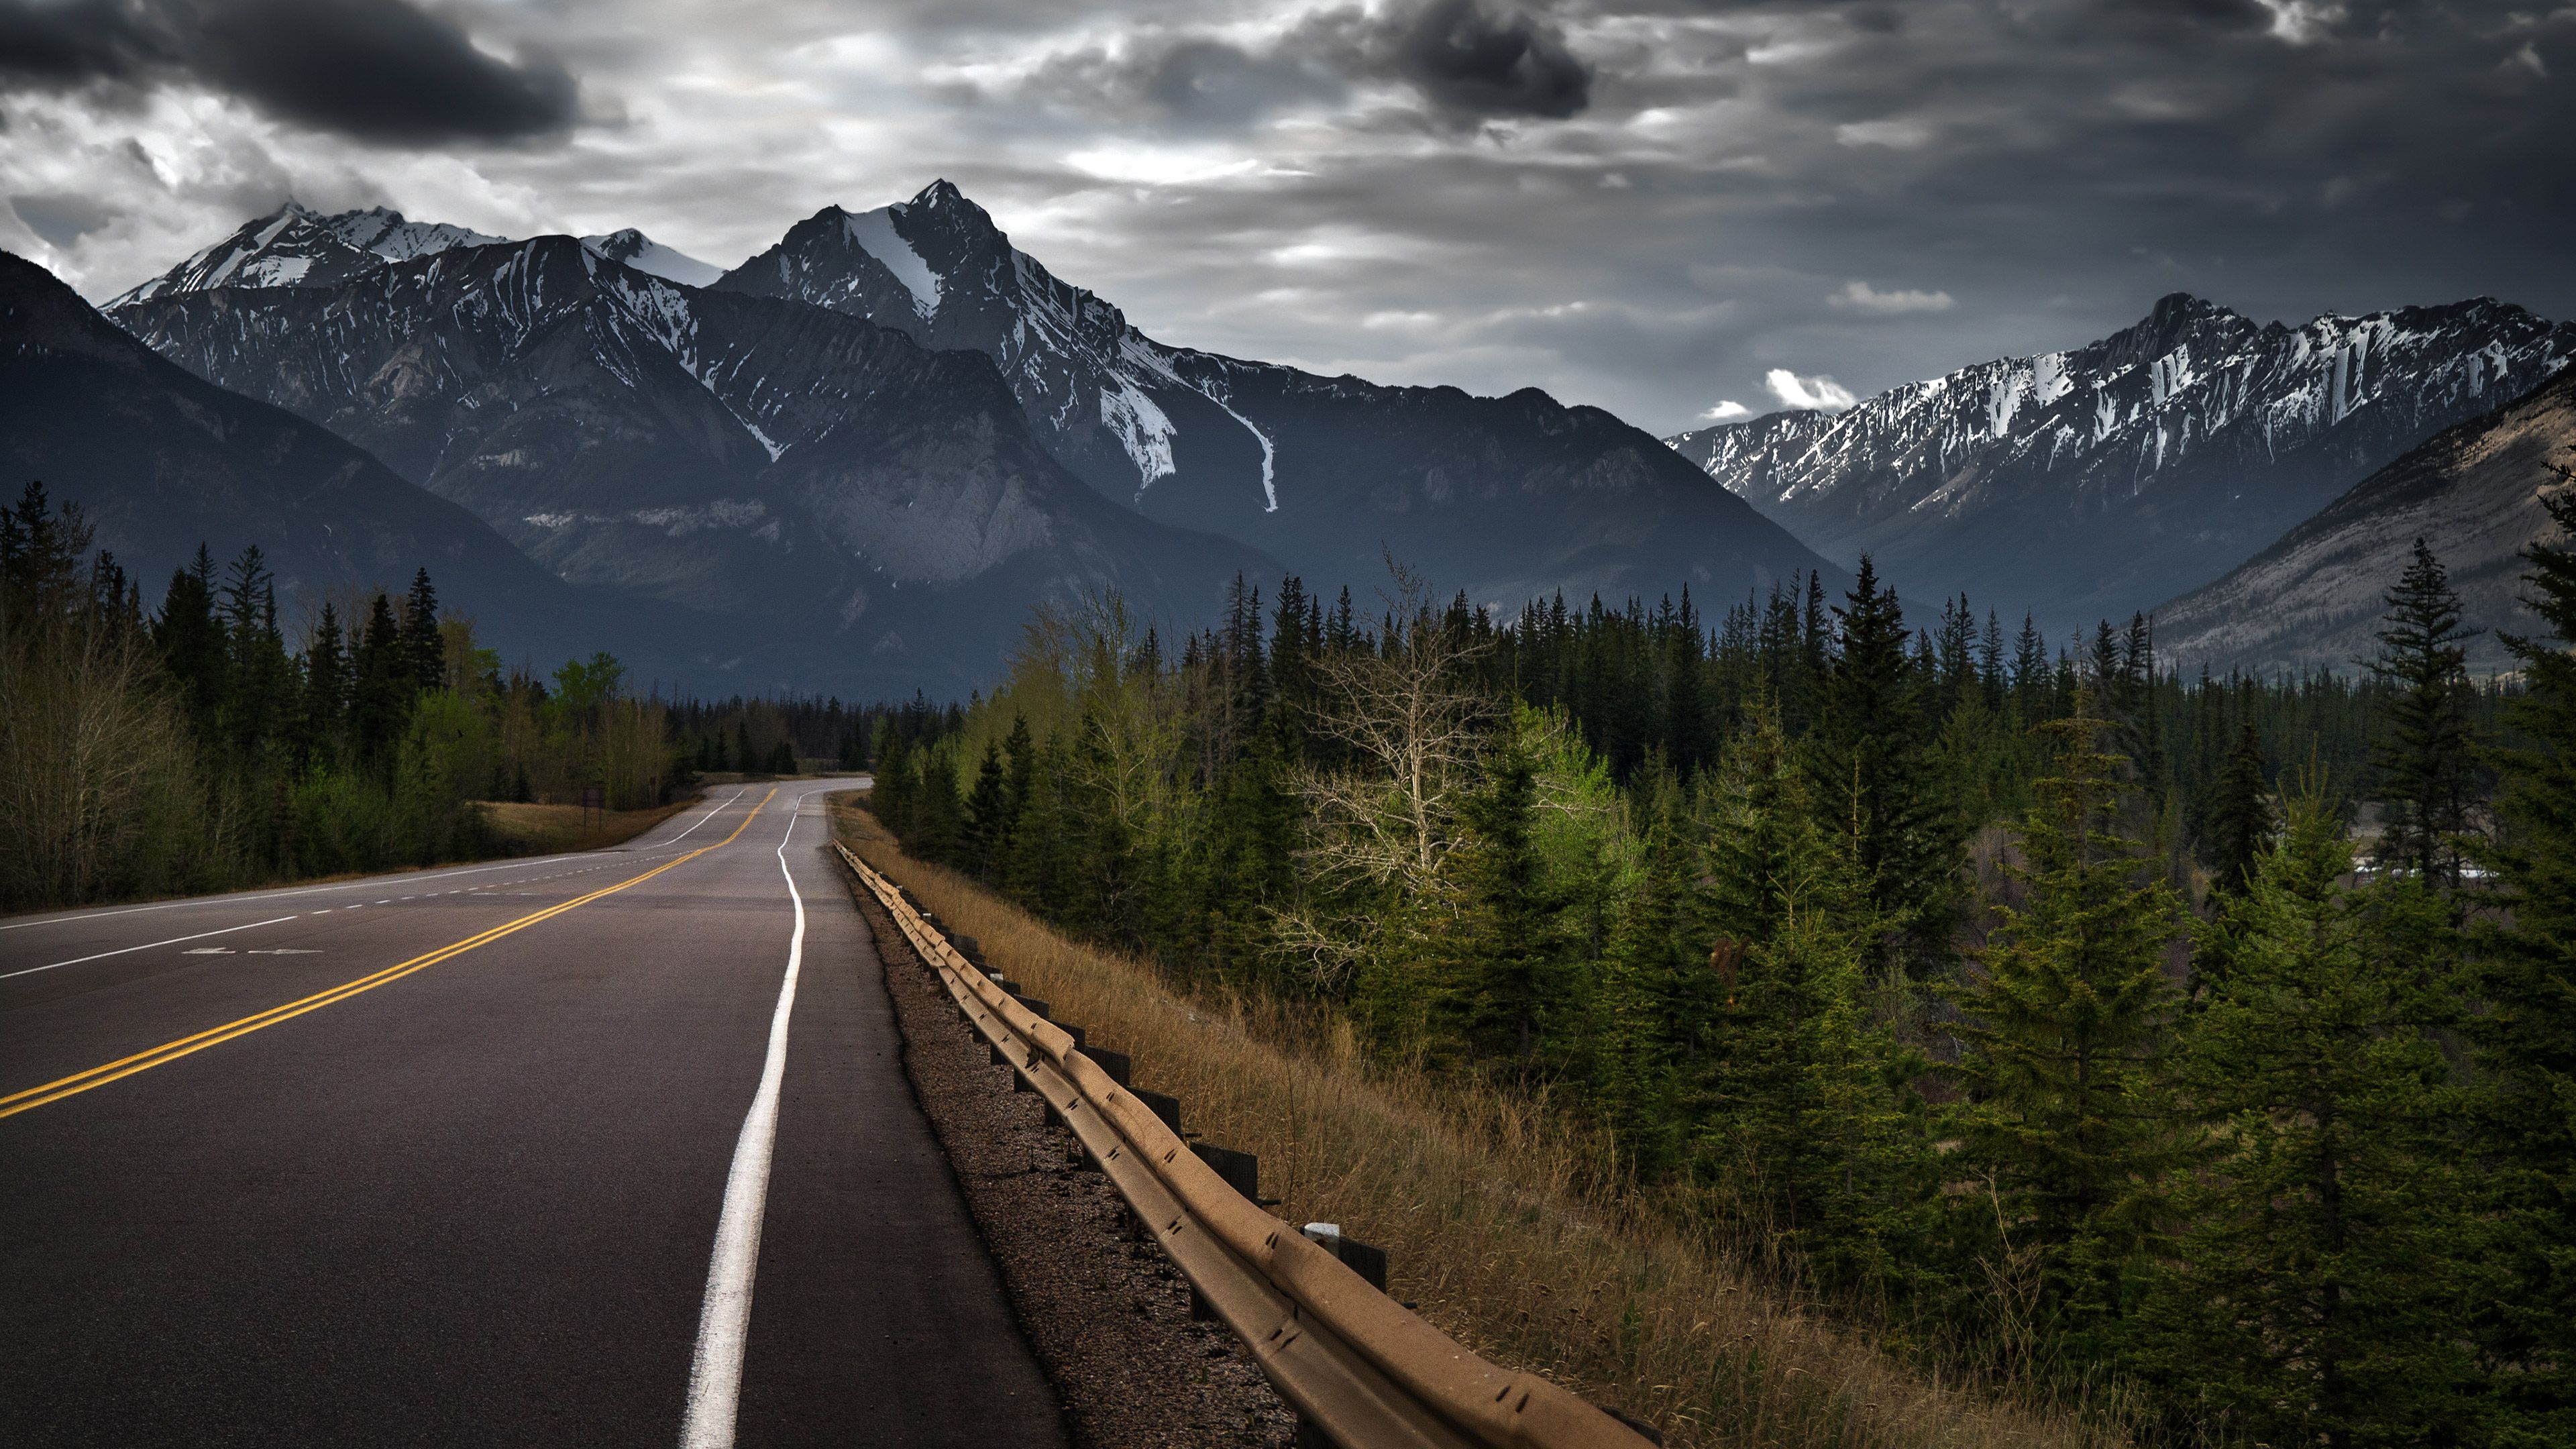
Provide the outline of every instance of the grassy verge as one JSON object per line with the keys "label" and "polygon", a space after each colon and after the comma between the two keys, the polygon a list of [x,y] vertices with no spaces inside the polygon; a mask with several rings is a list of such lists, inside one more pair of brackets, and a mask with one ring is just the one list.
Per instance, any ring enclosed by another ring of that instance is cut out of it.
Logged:
{"label": "grassy verge", "polygon": [[905,885],[954,928],[977,937],[988,958],[1096,1042],[1134,1056],[1137,1084],[1180,1097],[1186,1125],[1212,1142],[1259,1153],[1263,1187],[1287,1222],[1332,1221],[1391,1252],[1391,1291],[1451,1335],[1495,1361],[1548,1375],[1594,1400],[1655,1422],[1674,1446],[1744,1445],[1762,1449],[1987,1449],[1990,1445],[2091,1447],[2117,1441],[2075,1418],[2019,1406],[1999,1396],[1929,1381],[1817,1315],[1635,1197],[1586,1188],[1596,1148],[1540,1106],[1441,1086],[1419,1075],[1368,1064],[1347,1030],[1260,1001],[1198,999],[1177,991],[1147,963],[1067,940],[1033,917],[950,871],[910,860],[847,795],[833,797],[834,824],[854,851]]}
{"label": "grassy verge", "polygon": [[694,797],[662,806],[628,811],[585,811],[581,806],[498,802],[484,805],[486,827],[501,856],[554,854],[602,848],[630,840],[698,802]]}

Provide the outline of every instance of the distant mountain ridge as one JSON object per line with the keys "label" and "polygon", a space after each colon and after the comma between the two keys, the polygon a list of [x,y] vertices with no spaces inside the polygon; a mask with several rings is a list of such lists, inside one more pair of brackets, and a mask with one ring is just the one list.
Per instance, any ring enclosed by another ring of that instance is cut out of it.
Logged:
{"label": "distant mountain ridge", "polygon": [[2491,299],[2349,317],[2327,314],[2298,327],[2258,323],[2199,297],[2166,296],[2141,323],[2082,348],[1986,363],[1884,392],[1840,413],[1788,412],[1677,435],[1669,446],[1830,557],[1845,561],[1869,551],[1886,577],[1913,598],[1970,593],[2064,627],[2147,608],[2218,576],[2426,437],[2524,393],[2576,358],[2576,324],[2554,323]]}
{"label": "distant mountain ridge", "polygon": [[403,474],[466,506],[562,578],[663,599],[828,653],[842,675],[884,688],[967,687],[994,669],[1034,603],[1116,586],[1149,611],[1197,616],[1213,608],[1227,576],[1273,567],[1256,551],[1160,526],[1096,497],[1032,442],[1011,394],[981,355],[927,350],[900,333],[818,307],[685,287],[615,262],[569,236],[456,248],[370,270],[333,287],[228,287],[163,294],[118,308],[117,320],[158,351],[214,382],[277,403],[366,447]]}
{"label": "distant mountain ridge", "polygon": [[2493,413],[2448,428],[2358,484],[2269,547],[2210,584],[2156,610],[2157,644],[2166,658],[2187,668],[2244,669],[2257,673],[2322,666],[2347,670],[2375,654],[2386,594],[2406,567],[2414,540],[2422,538],[2440,559],[2462,599],[2464,623],[2487,632],[2468,645],[2472,666],[2480,671],[2513,667],[2499,632],[2545,635],[2547,631],[2521,600],[2522,547],[2557,533],[2540,500],[2568,485],[2549,466],[2576,467],[2576,369],[2564,369],[2539,388]]}
{"label": "distant mountain ridge", "polygon": [[449,606],[477,618],[481,634],[514,664],[531,657],[543,667],[578,651],[613,648],[648,674],[674,678],[700,643],[679,611],[592,596],[550,575],[464,509],[422,490],[334,433],[266,404],[225,391],[156,356],[35,263],[0,251],[0,471],[12,493],[29,481],[43,481],[56,501],[79,504],[152,606],[170,575],[203,544],[225,564],[246,544],[259,544],[275,577],[288,623],[325,603],[379,588],[399,590],[426,566]]}

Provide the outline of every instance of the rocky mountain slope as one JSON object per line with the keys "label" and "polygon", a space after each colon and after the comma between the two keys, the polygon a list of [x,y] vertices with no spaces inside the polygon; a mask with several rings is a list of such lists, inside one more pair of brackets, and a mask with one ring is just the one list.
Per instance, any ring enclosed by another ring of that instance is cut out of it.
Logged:
{"label": "rocky mountain slope", "polygon": [[2450,428],[2379,470],[2226,576],[2157,610],[2158,647],[2186,668],[2269,670],[2349,666],[2374,654],[2385,592],[2396,583],[2419,536],[2440,557],[2463,600],[2464,622],[2490,631],[2469,647],[2476,669],[2511,667],[2495,631],[2540,632],[2539,620],[2520,603],[2521,547],[2554,530],[2539,500],[2565,484],[2548,466],[2576,467],[2576,368],[2494,413]]}
{"label": "rocky mountain slope", "polygon": [[1884,392],[1843,413],[1785,412],[1669,438],[1671,448],[1830,557],[1849,563],[1863,551],[1911,598],[1969,592],[1978,603],[2035,611],[2054,629],[2125,615],[2212,580],[2426,437],[2528,391],[2576,356],[2576,329],[2488,299],[2352,317],[2324,315],[2296,328],[2256,322],[2202,299],[2174,294],[2136,326],[2074,350],[1990,362]]}
{"label": "rocky mountain slope", "polygon": [[859,213],[827,207],[715,284],[715,291],[791,299],[872,320],[937,348],[983,352],[1001,369],[1041,445],[1101,493],[1164,522],[1221,533],[1266,550],[1316,583],[1373,581],[1388,554],[1481,601],[1514,606],[1536,592],[1659,594],[1686,586],[1725,599],[1796,571],[1833,567],[1636,429],[1597,409],[1563,406],[1535,389],[1484,399],[1450,388],[1394,388],[1166,345],[1142,334],[1115,305],[1060,279],[1011,243],[988,214],[944,181],[906,202]]}
{"label": "rocky mountain slope", "polygon": [[1161,526],[1107,502],[1064,471],[1031,437],[1012,394],[980,353],[935,351],[862,319],[794,302],[692,289],[603,257],[601,248],[565,236],[450,248],[318,286],[174,288],[117,307],[115,319],[156,350],[208,380],[282,406],[370,450],[399,473],[468,508],[561,578],[646,596],[731,620],[754,638],[817,650],[798,677],[847,689],[963,688],[988,676],[1036,602],[1117,586],[1149,612],[1195,619],[1214,607],[1227,577],[1273,567],[1253,550]]}
{"label": "rocky mountain slope", "polygon": [[509,657],[549,663],[603,646],[616,649],[647,672],[675,678],[695,646],[678,614],[593,597],[552,577],[466,510],[416,487],[334,433],[276,408],[217,388],[157,356],[107,320],[42,267],[0,251],[0,478],[12,496],[29,480],[42,481],[56,500],[79,503],[99,527],[99,537],[155,605],[170,574],[204,544],[224,563],[248,543],[260,545],[276,577],[286,621],[362,590],[405,588],[417,567],[429,567],[447,605],[476,617],[483,634]]}

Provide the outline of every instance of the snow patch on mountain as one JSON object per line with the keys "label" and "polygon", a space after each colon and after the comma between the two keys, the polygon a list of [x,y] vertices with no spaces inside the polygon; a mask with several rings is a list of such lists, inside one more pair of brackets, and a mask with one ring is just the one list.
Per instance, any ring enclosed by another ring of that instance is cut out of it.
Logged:
{"label": "snow patch on mountain", "polygon": [[688,287],[708,286],[723,274],[723,269],[698,260],[647,237],[637,229],[629,228],[605,235],[580,238],[583,248],[593,255]]}
{"label": "snow patch on mountain", "polygon": [[1100,395],[1102,423],[1118,440],[1136,466],[1140,480],[1137,491],[1139,497],[1157,481],[1174,473],[1172,442],[1175,429],[1167,414],[1129,377],[1115,372],[1108,374]]}
{"label": "snow patch on mountain", "polygon": [[924,321],[935,315],[942,295],[942,281],[895,228],[892,206],[845,216],[844,224],[850,239],[883,265],[912,294],[915,310]]}

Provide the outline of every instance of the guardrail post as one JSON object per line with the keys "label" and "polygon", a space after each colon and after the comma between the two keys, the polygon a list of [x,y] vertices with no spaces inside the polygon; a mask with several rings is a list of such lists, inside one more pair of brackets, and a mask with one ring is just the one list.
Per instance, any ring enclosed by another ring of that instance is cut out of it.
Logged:
{"label": "guardrail post", "polygon": [[1132,1061],[1128,1054],[1100,1047],[1084,1047],[1086,1055],[1121,1088],[1129,1088],[1132,1071]]}
{"label": "guardrail post", "polygon": [[1177,1136],[1184,1136],[1180,1102],[1176,1097],[1146,1089],[1130,1088],[1131,1094]]}
{"label": "guardrail post", "polygon": [[1302,1230],[1303,1236],[1329,1251],[1382,1293],[1387,1292],[1388,1256],[1384,1249],[1343,1236],[1338,1223],[1307,1223]]}

